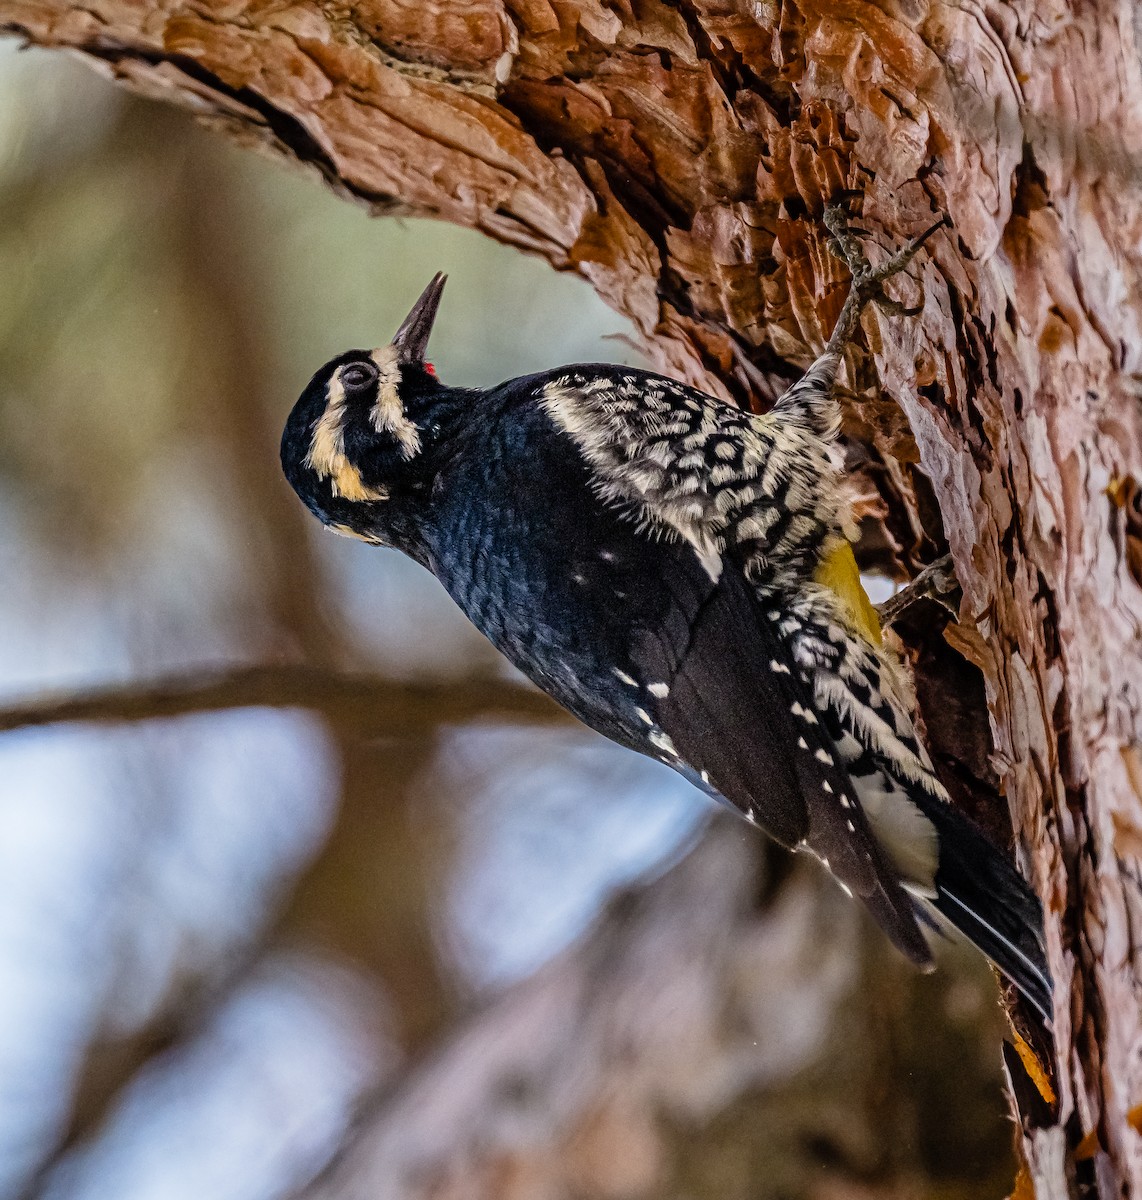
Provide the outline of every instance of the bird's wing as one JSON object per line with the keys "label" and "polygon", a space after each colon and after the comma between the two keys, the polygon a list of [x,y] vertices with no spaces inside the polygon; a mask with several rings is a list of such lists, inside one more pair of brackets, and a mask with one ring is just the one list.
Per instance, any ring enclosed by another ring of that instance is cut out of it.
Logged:
{"label": "bird's wing", "polygon": [[877,841],[830,735],[818,716],[813,691],[759,608],[747,579],[736,571],[725,571],[716,582],[683,567],[667,578],[671,601],[666,617],[655,627],[634,630],[630,661],[645,686],[645,704],[669,750],[751,820],[785,845],[812,850],[853,894],[862,899],[898,947],[918,964],[929,964],[931,954],[917,923],[915,907]]}
{"label": "bird's wing", "polygon": [[[570,437],[589,464],[601,499],[624,507],[653,530],[670,532],[694,549],[675,554],[669,611],[658,628],[638,631],[631,657],[649,700],[638,708],[653,717],[680,759],[778,841],[811,850],[866,904],[899,947],[918,963],[930,963],[930,953],[917,924],[914,907],[871,827],[828,729],[821,720],[811,674],[794,660],[795,630],[783,630],[763,604],[762,576],[797,593],[834,525],[841,489],[828,441],[798,422],[778,426],[659,376],[614,368],[574,368],[544,382],[539,401],[555,425]],[[771,577],[787,567],[790,578]]]}
{"label": "bird's wing", "polygon": [[879,842],[899,876],[915,892],[932,895],[939,858],[937,831],[927,813],[932,804],[945,805],[948,799],[918,739],[896,666],[885,656],[878,642],[868,639],[868,627],[849,621],[852,610],[838,604],[836,594],[818,585],[808,585],[796,598],[782,598],[782,607],[771,610],[775,630],[810,694],[817,714]]}

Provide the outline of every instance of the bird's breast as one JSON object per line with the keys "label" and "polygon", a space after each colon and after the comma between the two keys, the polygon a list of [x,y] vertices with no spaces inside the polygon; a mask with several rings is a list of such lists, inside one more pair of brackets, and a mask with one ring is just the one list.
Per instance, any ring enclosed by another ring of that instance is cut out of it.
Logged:
{"label": "bird's breast", "polygon": [[599,500],[581,459],[563,439],[550,438],[510,454],[497,445],[477,461],[468,454],[459,469],[438,488],[438,510],[430,536],[429,555],[432,569],[472,622],[525,674],[584,721],[628,745],[637,731],[628,683],[630,645],[637,629],[659,625],[670,600],[663,581],[671,556],[680,550],[640,528],[633,519]]}

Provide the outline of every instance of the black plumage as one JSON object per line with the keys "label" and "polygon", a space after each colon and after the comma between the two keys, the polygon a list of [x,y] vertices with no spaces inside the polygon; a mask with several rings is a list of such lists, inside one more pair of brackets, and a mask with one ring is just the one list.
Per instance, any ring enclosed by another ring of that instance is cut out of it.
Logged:
{"label": "black plumage", "polygon": [[424,358],[443,281],[436,277],[388,348],[346,352],[318,371],[289,416],[281,447],[287,479],[318,518],[336,530],[403,550],[433,572],[476,626],[542,689],[601,734],[673,766],[785,845],[814,853],[866,905],[897,946],[918,965],[932,962],[922,927],[933,909],[967,934],[1012,979],[1046,1020],[1050,1020],[1050,983],[1041,944],[1039,903],[1007,860],[949,803],[915,735],[893,662],[851,600],[829,583],[824,564],[852,562],[843,534],[847,504],[831,446],[837,420],[830,392],[838,357],[833,345],[766,418],[755,417],[654,373],[598,363],[520,377],[488,390],[446,388]]}

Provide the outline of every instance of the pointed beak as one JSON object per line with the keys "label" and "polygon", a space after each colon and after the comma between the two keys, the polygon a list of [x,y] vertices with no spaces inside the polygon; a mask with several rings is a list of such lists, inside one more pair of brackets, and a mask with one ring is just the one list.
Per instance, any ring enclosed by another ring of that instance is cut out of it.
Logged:
{"label": "pointed beak", "polygon": [[425,360],[428,343],[447,277],[444,273],[437,273],[416,302],[391,342],[398,352],[398,360],[405,363],[421,363]]}

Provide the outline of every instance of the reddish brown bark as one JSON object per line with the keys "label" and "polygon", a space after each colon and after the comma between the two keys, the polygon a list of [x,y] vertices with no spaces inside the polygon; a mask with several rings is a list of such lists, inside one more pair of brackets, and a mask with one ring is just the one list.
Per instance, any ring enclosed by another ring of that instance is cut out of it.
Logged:
{"label": "reddish brown bark", "polygon": [[846,429],[869,492],[867,559],[905,572],[947,545],[964,592],[959,624],[915,647],[935,751],[957,796],[997,831],[1013,820],[1017,853],[1045,902],[1056,1002],[1058,1108],[1041,1127],[1025,1126],[1024,1151],[1042,1196],[1066,1194],[1070,1150],[1093,1131],[1102,1147],[1093,1167],[1106,1196],[1142,1189],[1142,1143],[1125,1115],[1142,1097],[1141,853],[1142,849],[1142,441],[1137,387],[1142,368],[1142,198],[1135,182],[1142,149],[1139,25],[1129,3],[901,3],[825,2],[466,0],[361,3],[335,9],[313,3],[0,0],[0,25],[39,44],[75,48],[126,85],[168,99],[319,170],[341,191],[383,212],[417,212],[468,225],[586,276],[635,326],[662,368],[721,394],[762,402],[811,358],[838,311],[845,277],[821,238],[821,205],[842,187],[863,193],[863,223],[886,248],[945,213],[950,220],[899,292],[926,307],[917,320],[864,319],[869,351],[850,355]]}

